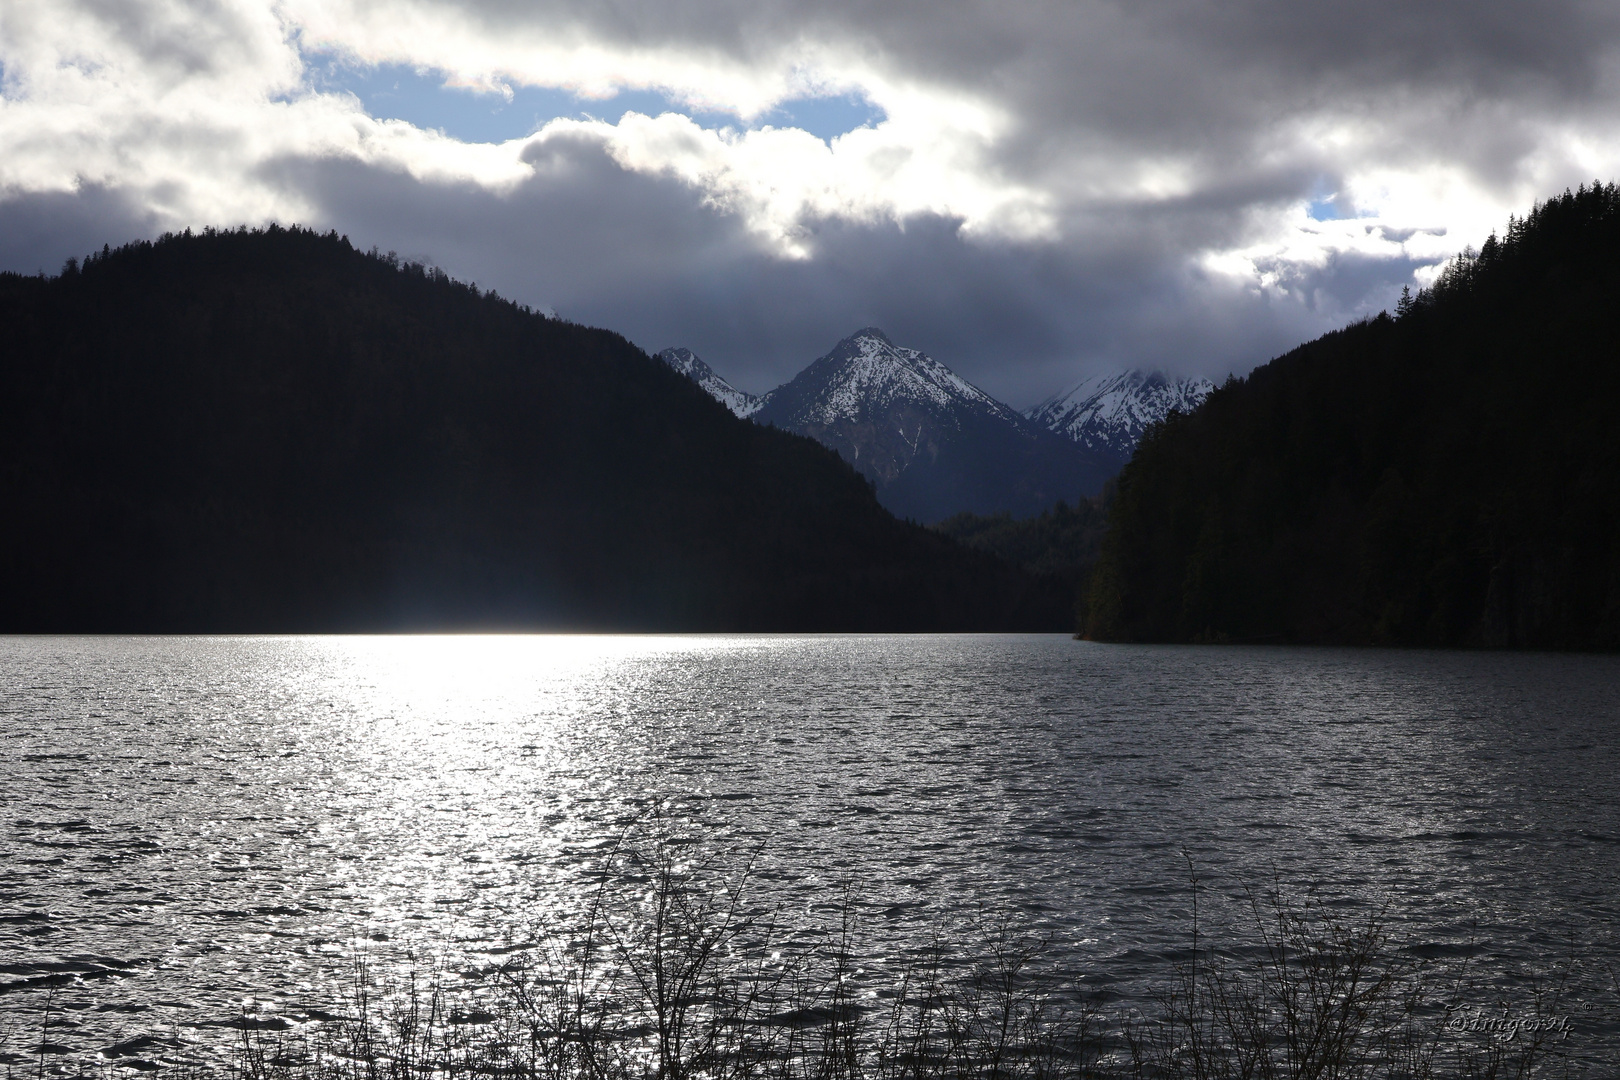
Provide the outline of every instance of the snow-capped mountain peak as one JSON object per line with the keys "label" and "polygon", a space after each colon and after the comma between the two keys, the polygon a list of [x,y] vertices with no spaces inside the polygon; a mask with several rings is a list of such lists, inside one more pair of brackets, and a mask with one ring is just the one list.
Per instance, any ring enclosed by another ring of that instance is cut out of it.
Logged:
{"label": "snow-capped mountain peak", "polygon": [[689,349],[672,347],[663,350],[656,356],[678,372],[693,380],[703,389],[739,417],[747,417],[758,411],[763,403],[763,398],[736,389]]}
{"label": "snow-capped mountain peak", "polygon": [[1056,433],[1068,437],[1090,451],[1121,461],[1127,461],[1147,428],[1175,411],[1190,412],[1198,407],[1215,386],[1205,379],[1174,379],[1157,372],[1132,371],[1090,377],[1071,389],[1026,411],[1026,417]]}
{"label": "snow-capped mountain peak", "polygon": [[782,419],[791,424],[830,425],[845,421],[873,419],[898,407],[921,409],[957,425],[956,411],[963,409],[1016,419],[1014,412],[923,352],[894,345],[882,331],[872,326],[847,337],[783,387],[771,393],[771,412],[783,414]]}
{"label": "snow-capped mountain peak", "polygon": [[753,419],[813,437],[832,449],[873,482],[880,501],[896,513],[923,521],[935,521],[961,511],[1036,513],[1062,498],[1071,499],[1097,491],[1107,475],[1100,464],[1074,444],[1047,432],[919,350],[896,346],[880,329],[869,327],[852,334],[769,395]]}

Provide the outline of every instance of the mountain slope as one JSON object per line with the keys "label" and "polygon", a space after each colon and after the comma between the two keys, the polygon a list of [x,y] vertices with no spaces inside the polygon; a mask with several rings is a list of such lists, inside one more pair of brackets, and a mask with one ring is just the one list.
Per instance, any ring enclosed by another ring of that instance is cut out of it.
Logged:
{"label": "mountain slope", "polygon": [[1153,429],[1121,476],[1102,558],[1092,578],[1088,629],[1092,636],[1136,640],[1246,640],[1613,649],[1620,646],[1620,436],[1614,410],[1620,387],[1620,192],[1609,184],[1563,194],[1453,262],[1430,289],[1399,311],[1326,335],[1214,391],[1198,411]]}
{"label": "mountain slope", "polygon": [[871,327],[852,335],[766,397],[754,420],[810,436],[830,447],[874,483],[879,500],[896,514],[922,521],[936,521],[959,512],[1034,514],[1058,501],[1096,493],[1112,471],[1075,445],[1039,428],[920,351],[895,346],[881,331]]}
{"label": "mountain slope", "polygon": [[677,372],[697,383],[705,392],[725,406],[736,416],[745,418],[757,411],[763,403],[763,399],[733,387],[688,348],[667,348],[658,353],[657,357]]}
{"label": "mountain slope", "polygon": [[1063,626],[1063,615],[1020,574],[887,515],[859,476],[813,441],[737,420],[680,376],[611,333],[548,319],[419,267],[360,253],[335,236],[277,228],[168,238],[109,251],[52,279],[0,274],[0,501],[9,516],[0,536],[0,631],[298,631],[529,627],[612,629],[984,629]]}
{"label": "mountain slope", "polygon": [[1097,375],[1025,412],[1027,419],[1071,440],[1093,454],[1120,467],[1129,460],[1144,432],[1174,411],[1193,412],[1215,386],[1204,379],[1171,379],[1158,372],[1129,371],[1110,375]]}

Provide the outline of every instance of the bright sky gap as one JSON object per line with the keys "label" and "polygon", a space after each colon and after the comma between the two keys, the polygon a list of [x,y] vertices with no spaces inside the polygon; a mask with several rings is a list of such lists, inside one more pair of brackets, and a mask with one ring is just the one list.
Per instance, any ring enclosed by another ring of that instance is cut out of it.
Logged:
{"label": "bright sky gap", "polygon": [[362,65],[316,51],[301,54],[310,86],[322,92],[351,93],[360,100],[367,113],[377,120],[401,120],[423,129],[439,130],[460,142],[497,143],[532,136],[553,119],[598,120],[617,125],[628,111],[654,117],[669,113],[685,116],[704,129],[758,130],[767,126],[801,129],[826,142],[862,127],[873,127],[887,119],[885,111],[854,94],[789,99],[761,114],[746,118],[728,112],[697,109],[671,95],[653,90],[622,89],[608,97],[589,97],[561,89],[508,84],[497,90],[456,84],[448,73],[398,64]]}

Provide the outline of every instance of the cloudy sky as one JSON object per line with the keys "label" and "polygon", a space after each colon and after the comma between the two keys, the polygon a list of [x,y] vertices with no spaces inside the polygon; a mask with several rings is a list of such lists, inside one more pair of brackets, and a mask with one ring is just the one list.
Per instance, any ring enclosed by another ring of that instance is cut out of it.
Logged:
{"label": "cloudy sky", "polygon": [[1242,372],[1310,336],[1391,305],[1402,284],[1427,282],[1443,259],[1564,186],[1620,176],[1620,6],[1609,0],[1032,0],[0,0],[0,269],[54,272],[69,255],[189,226],[300,222],[426,262],[567,318],[617,329],[648,350],[687,344],[745,390],[769,389],[858,327],[877,324],[1021,407],[1095,371],[1139,366],[1214,376]]}

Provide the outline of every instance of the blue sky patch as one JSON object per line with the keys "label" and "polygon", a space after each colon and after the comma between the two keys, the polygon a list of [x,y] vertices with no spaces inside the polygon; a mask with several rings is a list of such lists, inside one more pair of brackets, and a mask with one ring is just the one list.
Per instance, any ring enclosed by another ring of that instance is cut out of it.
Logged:
{"label": "blue sky patch", "polygon": [[858,95],[849,94],[841,96],[793,99],[782,103],[749,126],[796,127],[829,142],[833,138],[862,127],[875,126],[888,118],[884,110]]}
{"label": "blue sky patch", "polygon": [[501,142],[530,135],[553,118],[598,119],[616,124],[629,110],[656,116],[670,111],[686,115],[705,128],[797,127],[824,140],[882,121],[887,114],[858,95],[797,99],[785,102],[745,124],[734,114],[697,110],[653,90],[624,90],[608,99],[582,98],[565,90],[514,86],[510,101],[503,95],[445,86],[443,73],[400,65],[359,66],[328,55],[305,53],[304,60],[312,87],[323,92],[353,92],[374,119],[399,119],[425,129],[436,129],[465,142]]}
{"label": "blue sky patch", "polygon": [[1309,203],[1307,208],[1308,216],[1312,219],[1318,221],[1329,221],[1338,220],[1347,215],[1341,215],[1333,199],[1318,199]]}
{"label": "blue sky patch", "polygon": [[1376,216],[1371,212],[1361,211],[1356,208],[1350,198],[1332,187],[1328,178],[1322,177],[1316,182],[1307,206],[1307,214],[1313,220],[1325,222]]}

